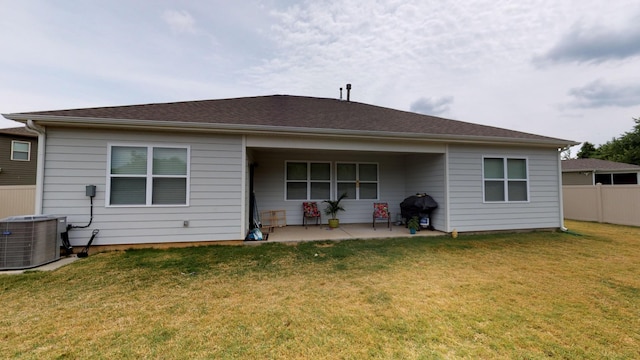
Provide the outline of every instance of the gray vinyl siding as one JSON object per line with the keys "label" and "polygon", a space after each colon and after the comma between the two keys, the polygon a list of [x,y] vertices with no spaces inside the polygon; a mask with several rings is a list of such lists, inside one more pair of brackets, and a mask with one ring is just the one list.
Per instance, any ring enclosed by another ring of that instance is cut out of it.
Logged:
{"label": "gray vinyl siding", "polygon": [[441,231],[446,229],[446,216],[447,212],[446,195],[445,166],[446,158],[444,154],[415,154],[407,156],[406,160],[405,175],[405,188],[406,190],[405,197],[419,193],[425,193],[431,196],[438,204],[438,208],[431,213],[431,220],[434,228]]}
{"label": "gray vinyl siding", "polygon": [[[82,226],[89,222],[89,198],[85,196],[85,185],[97,185],[97,194],[94,200],[94,218],[90,229],[73,229],[70,234],[72,245],[78,246],[86,243],[93,229],[101,229],[93,244],[100,245],[229,240],[239,240],[243,238],[242,217],[242,141],[241,136],[203,134],[186,134],[125,131],[88,131],[69,129],[47,128],[47,134],[43,205],[43,213],[67,216],[69,223]],[[109,143],[118,143],[190,146],[191,156],[189,206],[142,207],[105,207],[105,189],[107,178],[107,151]],[[189,227],[183,227],[183,221],[189,221]]]}
{"label": "gray vinyl siding", "polygon": [[[433,197],[440,205],[432,215],[432,223],[438,231],[472,231],[505,230],[561,227],[560,216],[558,154],[556,149],[450,145],[446,153],[392,153],[361,151],[317,150],[284,150],[251,148],[243,152],[243,136],[233,135],[122,131],[86,131],[78,129],[47,128],[46,155],[43,202],[43,213],[66,216],[73,225],[86,225],[89,221],[89,198],[85,196],[85,185],[97,185],[97,195],[94,199],[94,219],[90,228],[73,230],[70,235],[73,246],[85,245],[93,229],[101,229],[95,241],[96,245],[235,240],[244,239],[248,210],[248,164],[256,163],[254,186],[259,210],[285,210],[288,225],[302,225],[302,201],[285,201],[285,161],[325,161],[331,163],[333,173],[337,162],[377,163],[379,176],[379,200],[346,199],[343,203],[346,211],[339,214],[341,223],[371,223],[374,202],[388,202],[394,222],[400,212],[399,204],[408,196],[425,192]],[[191,150],[189,206],[157,207],[105,207],[105,187],[107,179],[108,144],[189,146]],[[529,175],[529,201],[525,203],[483,203],[482,155],[521,157],[527,158]],[[189,221],[189,227],[183,227],[183,221]],[[321,211],[325,205],[318,201]],[[331,187],[335,194],[335,180]],[[323,224],[328,220],[323,213]]]}
{"label": "gray vinyl siding", "polygon": [[[332,174],[335,170],[335,162],[361,162],[378,163],[379,183],[379,200],[363,200],[345,199],[342,203],[346,211],[337,214],[341,223],[367,223],[372,222],[373,202],[388,202],[393,221],[400,212],[399,204],[405,198],[404,172],[405,156],[388,154],[347,152],[325,152],[319,151],[309,152],[291,151],[287,152],[277,151],[260,151],[256,150],[253,154],[258,165],[255,172],[255,188],[257,204],[260,211],[271,210],[286,210],[287,225],[302,225],[302,200],[285,200],[285,161],[326,161],[332,163]],[[327,205],[317,200],[320,211]],[[326,224],[328,217],[322,212],[322,221]],[[332,187],[335,193],[335,182]]]}
{"label": "gray vinyl siding", "polygon": [[[546,228],[558,228],[562,226],[560,220],[560,198],[558,165],[559,159],[556,149],[503,147],[477,147],[453,145],[449,149],[449,171],[450,201],[449,205],[450,223],[450,232],[454,229],[461,231],[480,231]],[[529,185],[529,201],[521,203],[483,203],[483,179],[482,168],[483,156],[525,157],[528,161]]]}

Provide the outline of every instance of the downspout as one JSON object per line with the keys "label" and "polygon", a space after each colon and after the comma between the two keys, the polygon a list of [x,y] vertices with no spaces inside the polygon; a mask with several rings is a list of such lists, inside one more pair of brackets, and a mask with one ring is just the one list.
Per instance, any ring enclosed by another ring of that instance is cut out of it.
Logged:
{"label": "downspout", "polygon": [[453,231],[450,224],[451,222],[451,208],[450,190],[451,192],[450,185],[450,177],[449,170],[450,172],[449,163],[449,144],[446,144],[445,149],[445,180],[444,178],[445,184],[445,204],[446,208],[445,215],[445,232],[450,233]]}
{"label": "downspout", "polygon": [[35,200],[34,215],[41,215],[43,208],[43,191],[44,179],[45,159],[46,137],[46,132],[45,128],[37,124],[32,120],[28,120],[26,123],[26,128],[38,134],[38,148],[37,161],[36,184]]}
{"label": "downspout", "polygon": [[248,225],[247,202],[250,202],[250,198],[251,194],[247,194],[248,191],[247,186],[247,172],[250,171],[247,156],[247,136],[243,134],[241,142],[241,157],[242,155],[241,165],[242,169],[241,174],[241,179],[240,183],[241,189],[240,229],[239,228],[240,234],[239,233],[240,239],[245,239],[248,229],[249,231]]}
{"label": "downspout", "polygon": [[561,157],[563,151],[564,151],[571,146],[567,146],[564,148],[559,148],[558,151],[557,163],[558,167],[558,173],[559,195],[559,200],[560,230],[563,231],[569,230],[565,227],[564,222],[563,196],[562,168]]}

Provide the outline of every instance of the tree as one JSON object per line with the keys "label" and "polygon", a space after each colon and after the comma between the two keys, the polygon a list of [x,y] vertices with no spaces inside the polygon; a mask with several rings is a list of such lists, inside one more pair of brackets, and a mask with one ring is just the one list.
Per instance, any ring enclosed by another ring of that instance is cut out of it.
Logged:
{"label": "tree", "polygon": [[577,158],[593,158],[632,164],[640,165],[640,117],[633,119],[635,123],[633,130],[625,133],[620,138],[614,138],[606,143],[596,148],[592,143],[584,142],[580,150],[577,154]]}
{"label": "tree", "polygon": [[602,145],[598,148],[596,157],[601,159],[632,164],[640,165],[640,117],[638,118],[634,118],[635,125],[633,131],[624,133],[620,138],[615,138]]}
{"label": "tree", "polygon": [[578,153],[577,154],[577,158],[581,159],[588,158],[595,158],[597,154],[597,150],[595,146],[595,145],[589,142],[584,142],[581,147]]}

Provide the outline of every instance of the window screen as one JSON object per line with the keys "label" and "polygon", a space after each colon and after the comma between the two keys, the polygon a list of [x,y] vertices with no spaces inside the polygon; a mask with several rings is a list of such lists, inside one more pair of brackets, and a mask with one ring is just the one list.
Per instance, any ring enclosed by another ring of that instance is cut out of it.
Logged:
{"label": "window screen", "polygon": [[11,154],[11,160],[24,161],[30,161],[30,148],[31,144],[28,142],[16,141],[12,141]]}
{"label": "window screen", "polygon": [[189,179],[188,173],[189,161],[189,148],[185,147],[124,146],[111,146],[109,164],[109,205],[186,205]]}
{"label": "window screen", "polygon": [[330,198],[331,190],[331,164],[328,162],[308,162],[286,161],[285,188],[285,200],[325,200]]}
{"label": "window screen", "polygon": [[484,202],[519,202],[528,201],[528,180],[527,159],[510,158],[484,157],[483,162]]}
{"label": "window screen", "polygon": [[336,165],[337,179],[337,189],[336,196],[346,193],[348,199],[369,199],[374,200],[378,199],[378,164],[372,163],[339,163]]}

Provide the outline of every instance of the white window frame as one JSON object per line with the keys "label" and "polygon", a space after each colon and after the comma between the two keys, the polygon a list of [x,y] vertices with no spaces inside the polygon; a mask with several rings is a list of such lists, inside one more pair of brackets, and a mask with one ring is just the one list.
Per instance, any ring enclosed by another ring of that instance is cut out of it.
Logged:
{"label": "white window frame", "polygon": [[[330,188],[329,189],[329,195],[333,194],[333,169],[331,161],[320,161],[298,160],[286,160],[284,168],[284,201],[315,201],[328,200],[326,199],[317,199],[311,198],[311,183],[328,183]],[[288,199],[287,186],[289,182],[303,182],[303,180],[288,180],[287,172],[289,163],[307,163],[307,169],[306,184],[306,199]],[[311,164],[328,164],[330,173],[328,180],[311,180]]]}
{"label": "white window frame", "polygon": [[[24,141],[12,140],[11,147],[11,160],[14,161],[30,161],[31,149],[31,142],[27,141]],[[28,146],[27,155],[27,159],[16,159],[14,156],[15,153],[25,153],[22,151],[15,151],[15,144],[27,144]]]}
{"label": "white window frame", "polygon": [[[105,197],[105,207],[188,207],[190,202],[190,183],[191,147],[188,145],[166,144],[132,143],[108,143],[107,159]],[[111,174],[112,147],[134,147],[147,148],[147,171],[145,175],[127,174]],[[146,185],[145,204],[111,204],[111,178],[126,177],[131,178],[135,177],[146,178]],[[153,175],[153,148],[169,148],[186,149],[187,153],[186,175]],[[185,204],[152,204],[153,186],[153,178],[186,178],[185,200]]]}
{"label": "white window frame", "polygon": [[[380,199],[380,168],[379,163],[375,162],[361,162],[341,161],[335,163],[335,188],[334,199],[336,199],[342,194],[338,194],[338,183],[350,183],[355,182],[356,188],[356,198],[354,199],[347,197],[344,201],[351,200],[359,200],[376,201]],[[355,181],[342,181],[338,180],[338,172],[337,168],[339,164],[352,164],[356,165],[356,177]],[[376,181],[360,181],[360,164],[365,165],[376,165]],[[360,199],[360,183],[376,183],[376,199]]]}
{"label": "white window frame", "polygon": [[[530,203],[530,184],[529,165],[529,161],[527,157],[521,156],[488,155],[487,155],[482,156],[482,183],[483,203],[489,204],[512,203]],[[503,163],[503,178],[485,178],[485,159],[502,159]],[[508,179],[508,160],[525,160],[525,169],[526,175],[525,179]],[[504,200],[486,200],[485,185],[487,181],[495,182],[502,181],[503,183],[503,190]],[[526,182],[526,192],[527,200],[509,200],[509,193],[508,188],[509,182]]]}

